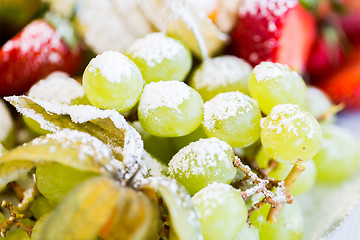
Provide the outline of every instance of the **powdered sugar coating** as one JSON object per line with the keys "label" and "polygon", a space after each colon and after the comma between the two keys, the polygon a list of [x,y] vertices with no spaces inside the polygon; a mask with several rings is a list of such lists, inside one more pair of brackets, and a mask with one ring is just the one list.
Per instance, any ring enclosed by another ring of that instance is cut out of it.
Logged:
{"label": "powdered sugar coating", "polygon": [[2,99],[0,99],[0,142],[6,139],[10,132],[13,128],[14,124],[9,111],[6,105]]}
{"label": "powdered sugar coating", "polygon": [[139,109],[146,114],[155,109],[162,107],[167,107],[171,109],[174,109],[179,112],[181,111],[178,108],[185,100],[190,99],[191,88],[182,82],[176,81],[161,81],[159,82],[153,82],[145,86],[140,100]]}
{"label": "powdered sugar coating", "polygon": [[308,160],[315,156],[321,146],[322,136],[322,132],[319,124],[312,115],[297,105],[291,104],[282,104],[274,107],[268,116],[260,121],[261,133],[261,140],[266,152],[267,152],[276,160],[283,163],[296,163],[297,161]]}
{"label": "powdered sugar coating", "polygon": [[33,85],[29,91],[28,96],[34,98],[54,103],[58,103],[70,105],[72,101],[77,98],[83,97],[85,96],[85,92],[81,84],[74,79],[69,77],[69,75],[63,72],[54,72],[46,77],[46,78]]}
{"label": "powdered sugar coating", "polygon": [[297,0],[242,0],[241,6],[239,9],[239,14],[244,16],[247,12],[253,15],[257,14],[261,14],[262,16],[266,16],[270,13],[275,14],[273,15],[279,16],[283,15],[288,9],[293,7],[297,4]]}
{"label": "powdered sugar coating", "polygon": [[115,160],[111,150],[108,146],[98,139],[86,133],[75,130],[64,129],[58,132],[46,135],[46,136],[35,139],[30,143],[36,145],[41,145],[48,144],[50,141],[54,143],[58,143],[62,144],[62,148],[71,148],[75,146],[79,151],[79,160],[83,160],[85,155],[89,156],[95,160],[95,165],[101,163],[101,165],[107,165],[111,160]]}
{"label": "powdered sugar coating", "polygon": [[183,52],[186,52],[186,50],[182,44],[178,41],[172,38],[168,37],[163,33],[153,33],[145,36],[144,38],[138,39],[126,50],[131,56],[133,58],[140,58],[145,60],[148,66],[153,67],[157,64],[161,63],[166,59],[171,60]]}
{"label": "powdered sugar coating", "polygon": [[276,106],[272,109],[271,114],[268,116],[270,121],[266,121],[264,117],[261,121],[261,127],[266,128],[270,130],[275,130],[276,134],[280,134],[283,131],[291,132],[293,135],[299,136],[299,131],[303,131],[307,132],[306,137],[311,139],[315,136],[316,132],[316,128],[313,121],[308,121],[308,118],[312,115],[300,109],[299,105],[287,104],[282,104]]}
{"label": "powdered sugar coating", "polygon": [[225,87],[228,85],[234,84],[239,81],[239,79],[249,78],[252,68],[247,62],[234,56],[221,56],[211,59],[207,59],[203,62],[199,72],[195,72],[193,79],[193,85],[195,89],[204,88],[208,90],[213,90],[221,86]]}
{"label": "powdered sugar coating", "polygon": [[206,128],[211,129],[215,127],[215,122],[219,120],[225,120],[235,116],[238,114],[242,115],[254,110],[254,106],[252,105],[257,104],[256,100],[255,100],[244,94],[240,92],[228,92],[226,93],[221,93],[209,101],[204,104],[204,119],[203,123]]}
{"label": "powdered sugar coating", "polygon": [[301,78],[297,72],[292,70],[286,65],[278,63],[266,62],[262,62],[253,69],[253,74],[258,82],[267,81],[277,81],[278,78],[282,78],[288,74],[292,74],[297,78]]}
{"label": "powdered sugar coating", "polygon": [[98,70],[104,78],[108,81],[112,83],[121,83],[123,78],[131,78],[132,71],[140,71],[132,61],[121,53],[113,51],[107,51],[97,56],[91,60],[88,66],[88,71],[91,73],[96,75]]}
{"label": "powdered sugar coating", "polygon": [[[220,162],[225,164],[227,168],[228,167],[232,167],[232,162],[229,155],[225,152],[231,150],[231,147],[226,143],[216,138],[210,138],[206,139],[200,139],[199,141],[190,143],[190,144],[182,149],[174,156],[169,165],[170,172],[178,174],[184,174],[188,177],[190,175],[203,175],[209,166],[216,167]],[[218,172],[217,170],[214,175],[218,175],[222,174],[220,168]],[[214,156],[218,156],[217,160]]]}
{"label": "powdered sugar coating", "polygon": [[89,0],[76,0],[76,6],[75,17],[80,27],[78,29],[84,40],[85,44],[91,48],[95,53],[99,54],[105,51],[112,50],[121,52],[127,47],[136,39],[143,36],[148,33],[152,32],[152,28],[151,24],[139,8],[139,2],[135,1]]}

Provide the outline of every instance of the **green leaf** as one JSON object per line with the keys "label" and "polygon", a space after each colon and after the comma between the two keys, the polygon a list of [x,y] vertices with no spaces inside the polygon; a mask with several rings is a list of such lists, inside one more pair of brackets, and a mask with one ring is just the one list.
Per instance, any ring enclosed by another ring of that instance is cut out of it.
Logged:
{"label": "green leaf", "polygon": [[128,188],[122,188],[122,194],[116,207],[116,218],[113,226],[107,239],[112,240],[125,240],[129,239],[134,240],[155,239],[158,233],[160,216],[158,208],[154,202],[141,192],[136,192],[135,190]]}
{"label": "green leaf", "polygon": [[178,239],[185,240],[198,240],[203,239],[200,222],[198,218],[191,202],[191,197],[187,192],[184,187],[178,184],[176,180],[169,178],[159,177],[154,178],[147,178],[141,183],[139,188],[143,190],[154,189],[162,198],[170,213],[170,228],[174,235],[175,234]]}
{"label": "green leaf", "polygon": [[13,96],[4,98],[9,101],[18,111],[27,117],[31,118],[38,122],[43,129],[53,132],[59,131],[63,129],[72,129],[88,133],[106,143],[112,150],[115,158],[123,162],[126,168],[126,172],[125,179],[129,178],[140,169],[142,174],[146,172],[141,161],[141,156],[143,152],[143,143],[139,134],[126,121],[121,114],[114,110],[104,110],[88,105],[75,105],[71,106],[51,103],[24,96]]}
{"label": "green leaf", "polygon": [[49,134],[35,139],[29,143],[25,144],[10,151],[0,157],[0,187],[5,185],[10,182],[18,179],[33,168],[38,165],[53,163],[57,163],[77,169],[82,171],[86,171],[103,174],[120,174],[124,172],[122,166],[114,157],[110,148],[99,140],[86,133],[67,129],[53,134]]}
{"label": "green leaf", "polygon": [[64,240],[81,239],[93,239],[110,217],[121,196],[121,186],[110,178],[98,177],[87,181],[82,184],[69,193],[56,209],[47,218],[41,227],[36,233],[36,238],[39,239]]}

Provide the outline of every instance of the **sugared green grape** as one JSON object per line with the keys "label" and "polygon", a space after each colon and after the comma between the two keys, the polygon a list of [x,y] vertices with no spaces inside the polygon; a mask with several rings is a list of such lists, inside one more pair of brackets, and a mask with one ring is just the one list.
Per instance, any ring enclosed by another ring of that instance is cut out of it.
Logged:
{"label": "sugared green grape", "polygon": [[189,85],[199,92],[203,99],[207,101],[211,99],[220,93],[234,91],[239,91],[245,94],[249,95],[248,89],[248,85],[249,79],[252,69],[251,65],[241,59],[234,56],[226,55],[222,56],[216,57],[212,59],[207,59],[198,67],[190,78]]}
{"label": "sugared green grape", "polygon": [[132,59],[139,68],[146,83],[171,80],[183,81],[192,67],[192,57],[188,48],[183,45],[180,41],[169,37],[162,33],[151,33],[140,39],[138,39],[127,49],[126,54],[130,59]]}
{"label": "sugared green grape", "polygon": [[199,93],[184,83],[177,81],[162,81],[158,82],[153,82],[145,86],[139,103],[138,112],[139,121],[144,130],[153,135],[161,137],[173,137],[186,135],[194,131],[201,124],[203,107],[203,101]]}
{"label": "sugared green grape", "polygon": [[102,108],[108,108],[115,109],[120,112],[124,112],[132,108],[136,104],[140,97],[144,82],[139,69],[130,59],[118,52],[111,51],[107,51],[92,59],[86,68],[83,75],[83,85],[87,96],[89,100],[94,106]]}
{"label": "sugared green grape", "polygon": [[234,154],[230,145],[216,138],[209,138],[207,139],[200,139],[199,141],[191,143],[179,151],[172,159],[169,164],[169,171],[170,175],[184,185],[191,195],[192,195],[209,184],[214,182],[229,183],[232,181],[237,171],[233,165]]}
{"label": "sugared green grape", "polygon": [[257,229],[252,225],[250,225],[246,223],[242,229],[236,236],[233,240],[259,240],[259,230]]}
{"label": "sugared green grape", "polygon": [[322,145],[314,160],[318,170],[318,180],[324,182],[338,182],[346,179],[352,176],[357,170],[360,155],[358,146],[356,140],[352,134],[347,130],[337,126],[328,124],[330,125],[322,125],[323,135],[323,140]]}
{"label": "sugared green grape", "polygon": [[245,147],[255,142],[259,138],[260,132],[260,125],[261,113],[256,101],[243,93],[236,91],[238,92],[231,92],[221,93],[204,104],[204,117],[203,124],[206,134],[210,137],[216,137],[228,143],[233,147]]}
{"label": "sugared green grape", "polygon": [[42,216],[54,210],[57,205],[58,204],[42,196],[38,196],[32,203],[30,209],[33,215],[36,219],[38,219]]}
{"label": "sugared green grape", "polygon": [[[315,164],[313,160],[310,160],[300,164],[305,167],[305,171],[302,172],[296,180],[291,189],[291,194],[296,196],[306,192],[311,189],[314,185],[316,180],[317,174],[317,169]],[[278,180],[285,180],[291,170],[293,165],[289,164],[285,164],[277,162],[275,168],[269,172],[269,176]],[[265,169],[269,167],[269,162],[272,158],[262,147],[256,155],[256,161],[259,167]]]}
{"label": "sugared green grape", "polygon": [[289,103],[300,105],[303,105],[305,101],[306,87],[305,83],[299,74],[295,71],[291,70],[288,66],[277,63],[267,62],[262,62],[254,68],[251,74],[249,82],[249,90],[252,97],[257,100],[261,110],[267,115],[273,107],[280,104]]}
{"label": "sugared green grape", "polygon": [[244,201],[239,193],[233,188],[230,185],[222,183],[213,183],[202,189],[192,197],[192,201],[200,221],[201,225],[201,229],[205,240],[233,240],[239,231],[245,224],[247,217],[247,209]]}
{"label": "sugared green grape", "polygon": [[270,208],[270,204],[266,204],[251,214],[249,220],[252,225],[259,229],[260,240],[298,240],[302,239],[302,237],[304,230],[304,220],[300,208],[295,204],[285,204],[278,217],[276,223],[271,223],[266,221]]}
{"label": "sugared green grape", "polygon": [[82,171],[66,166],[59,164],[49,164],[51,165],[37,166],[35,175],[37,187],[39,191],[42,195],[48,199],[56,202],[60,202],[63,197],[78,184],[84,181],[97,175],[96,173],[90,172],[86,172]]}
{"label": "sugared green grape", "polygon": [[9,110],[8,109],[4,101],[0,97],[0,143],[4,145],[4,147],[8,148],[9,149],[13,147],[15,140],[14,123]]}
{"label": "sugared green grape", "polygon": [[147,176],[156,177],[166,176],[168,171],[167,165],[166,165],[159,160],[155,158],[150,154],[146,152],[143,155],[142,159],[147,170]]}
{"label": "sugared green grape", "polygon": [[329,111],[332,105],[331,102],[330,98],[321,90],[315,87],[309,86],[308,88],[307,86],[306,94],[305,109],[311,113],[315,118],[318,118]]}
{"label": "sugared green grape", "polygon": [[322,135],[321,127],[315,118],[305,110],[296,105],[290,104],[283,104],[275,106],[267,117],[262,119],[260,124],[261,128],[261,140],[266,152],[270,154],[275,159],[280,162],[289,164],[307,160],[313,158],[320,148],[321,145]]}

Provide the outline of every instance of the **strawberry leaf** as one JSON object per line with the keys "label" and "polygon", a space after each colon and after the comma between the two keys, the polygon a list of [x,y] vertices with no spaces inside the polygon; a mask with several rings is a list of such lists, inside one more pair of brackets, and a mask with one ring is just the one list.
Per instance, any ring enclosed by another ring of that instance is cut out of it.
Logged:
{"label": "strawberry leaf", "polygon": [[4,98],[9,101],[18,111],[27,117],[31,118],[38,122],[43,129],[53,132],[59,131],[63,129],[72,129],[88,133],[104,142],[111,148],[115,158],[123,162],[126,168],[125,179],[129,179],[133,175],[140,169],[142,173],[146,172],[142,163],[141,158],[143,151],[143,143],[139,134],[126,121],[121,114],[114,110],[102,110],[92,106],[86,105],[75,105],[71,106],[51,103],[24,96],[13,96]]}
{"label": "strawberry leaf", "polygon": [[114,181],[108,178],[102,177],[93,178],[80,185],[69,193],[55,210],[47,218],[41,227],[36,233],[36,238],[39,239],[65,240],[78,239],[92,239],[97,235],[101,228],[109,219],[120,197],[122,197],[120,189],[121,187]]}
{"label": "strawberry leaf", "polygon": [[170,231],[176,235],[177,239],[187,239],[198,240],[203,239],[200,223],[192,204],[190,195],[187,192],[184,187],[178,184],[176,180],[170,178],[158,177],[154,178],[146,178],[140,185],[140,189],[144,190],[147,194],[150,189],[153,189],[160,195],[168,209],[170,214]]}
{"label": "strawberry leaf", "polygon": [[16,180],[36,166],[49,163],[59,163],[83,171],[87,171],[104,174],[119,174],[124,173],[123,166],[114,157],[110,148],[102,142],[89,134],[72,130],[63,130],[56,133],[39,137],[28,143],[12,150],[0,157],[0,170],[1,176],[0,183],[0,187],[6,185],[8,182]]}

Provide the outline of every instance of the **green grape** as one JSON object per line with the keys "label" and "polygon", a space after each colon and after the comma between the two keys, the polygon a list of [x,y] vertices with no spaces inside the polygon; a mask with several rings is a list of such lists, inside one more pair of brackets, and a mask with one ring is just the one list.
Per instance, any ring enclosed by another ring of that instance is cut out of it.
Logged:
{"label": "green grape", "polygon": [[[81,84],[74,79],[69,77],[66,73],[60,72],[54,72],[32,86],[29,91],[28,96],[36,99],[45,101],[56,104],[63,104],[67,105],[80,104],[87,104],[89,103],[86,97],[84,89]],[[36,133],[41,135],[46,134],[50,132],[41,128],[40,124],[36,121],[23,115],[24,121],[29,128]]]}
{"label": "green grape", "polygon": [[234,154],[232,148],[227,143],[216,138],[210,138],[206,139],[200,139],[199,141],[193,142],[179,151],[172,159],[169,164],[169,175],[179,181],[188,191],[192,195],[209,184],[213,182],[230,183],[234,178],[236,173],[236,169],[233,165]]}
{"label": "green grape", "polygon": [[314,157],[320,148],[321,145],[322,135],[321,127],[315,118],[305,110],[296,105],[290,104],[284,104],[275,106],[267,117],[262,119],[260,123],[261,129],[261,140],[266,152],[275,159],[280,162],[289,164],[293,164],[297,162],[308,160]]}
{"label": "green grape", "polygon": [[177,81],[162,81],[158,82],[153,82],[145,86],[139,103],[138,114],[139,122],[145,131],[153,135],[161,137],[174,137],[186,135],[194,131],[201,124],[203,107],[203,101],[199,93],[184,83]]}
{"label": "green grape", "polygon": [[270,208],[270,204],[266,204],[251,214],[249,220],[252,225],[259,229],[260,240],[298,240],[302,239],[302,237],[304,230],[304,219],[301,212],[300,208],[295,204],[285,204],[278,217],[276,223],[271,223],[266,221]]}
{"label": "green grape", "polygon": [[120,112],[124,112],[132,108],[136,104],[140,97],[144,82],[142,78],[140,70],[138,68],[130,59],[118,52],[111,51],[107,51],[92,59],[86,68],[83,75],[83,83],[84,89],[89,100],[94,106],[102,108],[108,108],[115,109]]}
{"label": "green grape", "polygon": [[151,33],[140,39],[137,39],[126,51],[126,55],[135,62],[135,63],[139,68],[146,83],[171,80],[184,81],[192,66],[192,57],[188,48],[183,45],[180,41],[169,37],[162,33]]}
{"label": "green grape", "polygon": [[16,229],[7,233],[5,238],[1,238],[1,239],[8,240],[30,240],[30,238],[27,234],[23,229]]}
{"label": "green grape", "polygon": [[41,235],[42,229],[44,226],[44,225],[51,214],[49,213],[42,216],[42,217],[37,220],[32,230],[31,240],[32,239],[37,240],[41,240]]}
{"label": "green grape", "polygon": [[253,226],[246,223],[242,229],[236,236],[233,240],[259,240],[259,230],[257,229]]}
{"label": "green grape", "polygon": [[195,142],[203,138],[207,138],[207,135],[206,135],[202,126],[200,126],[193,132],[187,135],[179,137],[172,138],[172,141],[176,150],[176,152],[188,145],[192,142]]}
{"label": "green grape", "polygon": [[318,179],[319,181],[331,183],[332,182],[338,182],[346,179],[350,177],[357,171],[359,162],[359,158],[360,154],[356,139],[354,137],[349,131],[340,127],[333,125],[321,125],[323,132],[323,140],[322,145],[314,160],[318,170]]}
{"label": "green grape", "polygon": [[154,136],[146,132],[141,126],[139,122],[140,121],[136,121],[131,123],[131,124],[140,134],[144,144],[144,148],[145,150],[156,158],[160,160],[164,163],[167,164],[176,153],[177,151],[173,143],[170,138],[166,137],[160,137]]}
{"label": "green grape", "polygon": [[49,200],[42,196],[38,196],[32,203],[30,209],[33,215],[36,219],[38,219],[44,215],[54,210],[57,205],[58,204],[54,202],[50,200]]}
{"label": "green grape", "polygon": [[252,69],[251,65],[246,62],[242,59],[238,58],[234,56],[227,55],[225,56],[221,56],[211,59],[207,59],[198,67],[190,78],[189,85],[199,92],[203,99],[207,101],[211,99],[220,93],[234,91],[239,91],[249,96],[248,85],[249,79]]}
{"label": "green grape", "polygon": [[[300,164],[305,167],[305,171],[301,173],[292,186],[291,190],[291,194],[295,196],[302,194],[310,190],[314,185],[316,180],[317,174],[317,169],[314,160],[310,160]],[[269,176],[278,180],[285,180],[291,170],[293,165],[289,164],[285,164],[277,162],[275,168],[269,172]],[[255,159],[259,167],[264,169],[268,168],[270,160],[273,158],[269,155],[262,147],[257,154]]]}
{"label": "green grape", "polygon": [[201,229],[205,240],[233,240],[239,231],[245,224],[248,215],[245,203],[240,194],[233,188],[229,185],[222,183],[212,183],[194,195],[191,200],[195,208],[201,224]]}
{"label": "green grape", "polygon": [[8,149],[12,148],[15,142],[15,138],[14,123],[9,110],[8,109],[4,101],[0,97],[0,144],[1,144]]}
{"label": "green grape", "polygon": [[[307,87],[306,94],[305,109],[311,113],[315,118],[318,118],[329,112],[332,106],[332,104],[330,98],[321,90],[315,87],[309,87],[311,86]],[[333,122],[336,114],[332,114],[328,119],[324,119],[328,122]]]}
{"label": "green grape", "polygon": [[218,95],[204,104],[204,115],[203,126],[206,134],[210,137],[216,137],[228,143],[233,147],[244,147],[252,144],[259,138],[260,132],[260,127],[259,123],[261,118],[261,113],[256,101],[248,96],[240,92],[227,92],[218,94]]}
{"label": "green grape", "polygon": [[280,104],[289,103],[300,105],[303,105],[305,101],[306,87],[305,83],[299,74],[295,71],[291,70],[288,66],[277,63],[267,62],[262,62],[254,68],[251,74],[249,82],[249,90],[252,97],[257,100],[261,110],[267,115],[273,107]]}
{"label": "green grape", "polygon": [[96,173],[90,172],[86,172],[82,171],[66,166],[59,164],[49,164],[51,165],[37,166],[35,175],[37,187],[39,191],[42,195],[48,199],[56,202],[60,202],[63,197],[78,184],[84,181],[97,175]]}

